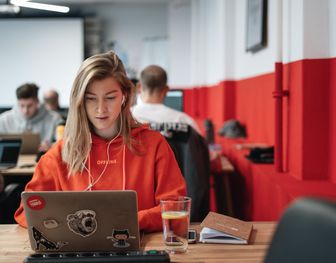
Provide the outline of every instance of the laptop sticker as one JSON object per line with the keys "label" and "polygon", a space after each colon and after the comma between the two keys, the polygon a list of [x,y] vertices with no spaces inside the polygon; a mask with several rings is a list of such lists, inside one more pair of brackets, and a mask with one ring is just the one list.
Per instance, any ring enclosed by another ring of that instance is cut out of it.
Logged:
{"label": "laptop sticker", "polygon": [[90,236],[95,233],[97,229],[97,225],[96,214],[94,211],[90,210],[79,210],[72,214],[67,215],[67,223],[70,230],[76,234],[82,236],[82,237],[86,237]]}
{"label": "laptop sticker", "polygon": [[41,196],[37,195],[33,195],[29,197],[26,202],[29,208],[33,210],[39,210],[43,209],[45,205],[45,201]]}
{"label": "laptop sticker", "polygon": [[116,230],[118,229],[113,229],[112,232],[112,236],[107,236],[107,239],[110,239],[115,242],[113,245],[115,247],[121,248],[125,248],[130,246],[130,244],[125,241],[129,239],[133,239],[137,238],[134,236],[130,236],[128,229]]}
{"label": "laptop sticker", "polygon": [[53,229],[58,227],[59,225],[59,223],[54,219],[45,219],[44,221],[43,219],[43,224],[45,228],[49,229]]}
{"label": "laptop sticker", "polygon": [[34,238],[37,251],[38,250],[40,250],[40,246],[43,246],[45,250],[58,250],[68,243],[69,242],[65,242],[57,241],[59,242],[54,242],[46,238],[43,234],[43,233],[38,230],[34,227],[32,227],[33,238]]}

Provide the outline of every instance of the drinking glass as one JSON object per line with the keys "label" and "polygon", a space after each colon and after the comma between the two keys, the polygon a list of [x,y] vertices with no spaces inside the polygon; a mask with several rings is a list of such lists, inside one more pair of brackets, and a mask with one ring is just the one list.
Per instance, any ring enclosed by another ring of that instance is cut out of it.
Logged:
{"label": "drinking glass", "polygon": [[173,197],[161,200],[160,202],[161,208],[161,214],[163,222],[163,234],[165,246],[165,250],[170,253],[182,253],[186,252],[188,245],[188,232],[190,219],[191,199],[190,197],[181,196],[177,197]]}

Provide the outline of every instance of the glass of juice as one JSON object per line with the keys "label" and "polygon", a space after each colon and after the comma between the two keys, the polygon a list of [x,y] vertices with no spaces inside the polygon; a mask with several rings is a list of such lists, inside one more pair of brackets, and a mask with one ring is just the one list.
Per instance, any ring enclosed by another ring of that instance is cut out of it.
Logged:
{"label": "glass of juice", "polygon": [[161,209],[161,213],[163,224],[163,234],[165,246],[165,250],[170,253],[183,253],[187,251],[188,243],[188,232],[190,220],[191,198],[183,196],[176,197],[172,197],[160,200]]}

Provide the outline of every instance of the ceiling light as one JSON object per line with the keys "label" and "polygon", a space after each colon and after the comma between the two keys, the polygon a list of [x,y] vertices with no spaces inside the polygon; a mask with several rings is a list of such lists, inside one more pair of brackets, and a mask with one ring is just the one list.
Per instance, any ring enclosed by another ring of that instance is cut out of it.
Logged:
{"label": "ceiling light", "polygon": [[68,13],[70,10],[70,8],[65,6],[54,5],[32,2],[24,0],[10,0],[10,3],[16,6],[26,7],[29,8],[45,10],[59,12],[64,13]]}
{"label": "ceiling light", "polygon": [[19,6],[7,5],[0,5],[0,13],[3,14],[18,14],[20,12],[20,8]]}

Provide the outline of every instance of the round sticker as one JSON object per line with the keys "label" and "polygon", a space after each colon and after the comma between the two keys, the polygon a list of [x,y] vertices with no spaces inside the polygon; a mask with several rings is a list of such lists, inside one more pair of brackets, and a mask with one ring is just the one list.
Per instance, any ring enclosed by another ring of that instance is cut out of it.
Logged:
{"label": "round sticker", "polygon": [[45,200],[40,196],[37,195],[33,195],[29,197],[26,202],[29,208],[33,210],[40,210],[44,208],[45,204]]}

